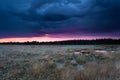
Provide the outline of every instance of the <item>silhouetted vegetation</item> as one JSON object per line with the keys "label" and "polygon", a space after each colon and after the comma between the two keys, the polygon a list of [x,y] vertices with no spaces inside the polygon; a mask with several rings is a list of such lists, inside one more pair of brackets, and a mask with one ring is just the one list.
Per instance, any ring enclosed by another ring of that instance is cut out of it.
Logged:
{"label": "silhouetted vegetation", "polygon": [[11,42],[3,43],[5,42],[1,43],[0,44],[12,44],[15,45],[13,44],[18,45],[16,44],[23,45],[97,45],[104,44],[102,45],[107,44],[113,44],[117,45],[120,44],[120,39],[98,39],[94,40],[73,40],[61,41],[47,42],[39,42],[35,41],[29,42]]}

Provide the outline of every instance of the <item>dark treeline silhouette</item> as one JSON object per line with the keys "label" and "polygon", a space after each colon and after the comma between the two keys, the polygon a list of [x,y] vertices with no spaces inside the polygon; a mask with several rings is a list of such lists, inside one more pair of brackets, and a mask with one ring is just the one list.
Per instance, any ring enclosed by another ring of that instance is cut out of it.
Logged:
{"label": "dark treeline silhouette", "polygon": [[6,45],[4,44],[9,45],[9,44],[12,45],[101,45],[101,44],[105,45],[109,44],[107,45],[119,45],[120,43],[120,39],[98,39],[94,40],[73,40],[61,41],[47,42],[38,42],[34,41],[30,42],[11,42],[3,43],[5,42],[1,43],[0,44],[2,45]]}

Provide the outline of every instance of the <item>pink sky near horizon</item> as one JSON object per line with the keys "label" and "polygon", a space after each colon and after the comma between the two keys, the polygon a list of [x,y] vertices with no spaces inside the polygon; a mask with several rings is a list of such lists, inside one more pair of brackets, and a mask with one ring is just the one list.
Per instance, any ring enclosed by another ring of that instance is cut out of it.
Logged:
{"label": "pink sky near horizon", "polygon": [[71,36],[67,37],[69,36],[60,37],[56,36],[58,37],[53,37],[48,35],[47,33],[45,36],[37,37],[22,37],[18,38],[20,37],[16,38],[18,37],[13,38],[15,37],[11,38],[2,38],[1,37],[0,42],[25,42],[29,41],[30,42],[34,41],[43,42],[55,41],[59,41],[72,40],[80,40],[78,39],[82,40],[86,40],[99,39],[108,38],[112,38],[117,39],[115,38],[119,39],[116,37],[111,37],[109,36],[105,37],[101,36],[103,37],[89,36],[73,36],[69,37]]}

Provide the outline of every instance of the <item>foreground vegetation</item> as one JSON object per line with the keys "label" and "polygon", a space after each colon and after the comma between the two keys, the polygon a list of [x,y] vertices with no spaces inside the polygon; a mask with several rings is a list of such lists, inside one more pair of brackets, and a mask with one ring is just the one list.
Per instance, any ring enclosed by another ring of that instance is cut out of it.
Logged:
{"label": "foreground vegetation", "polygon": [[113,45],[105,45],[97,46],[93,45],[85,46],[76,46],[72,45],[67,46],[61,45],[63,46],[57,45],[59,46],[45,45],[40,46],[38,45],[20,45],[22,46],[16,45],[0,45],[0,80],[120,80],[120,47],[118,44],[117,46]]}

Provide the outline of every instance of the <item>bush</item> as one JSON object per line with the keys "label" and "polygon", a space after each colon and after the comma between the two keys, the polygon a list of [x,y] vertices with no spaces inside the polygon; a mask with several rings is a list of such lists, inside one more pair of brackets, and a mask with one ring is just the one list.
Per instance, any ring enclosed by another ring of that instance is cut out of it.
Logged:
{"label": "bush", "polygon": [[78,64],[85,64],[87,62],[87,58],[83,56],[80,56],[76,57],[76,60]]}

